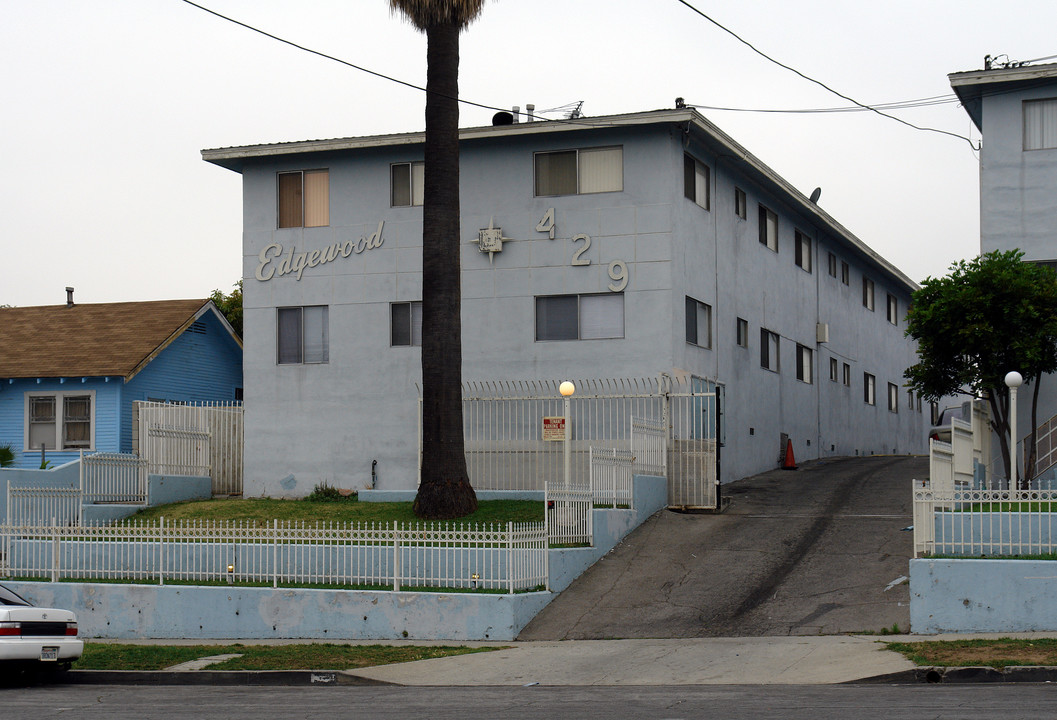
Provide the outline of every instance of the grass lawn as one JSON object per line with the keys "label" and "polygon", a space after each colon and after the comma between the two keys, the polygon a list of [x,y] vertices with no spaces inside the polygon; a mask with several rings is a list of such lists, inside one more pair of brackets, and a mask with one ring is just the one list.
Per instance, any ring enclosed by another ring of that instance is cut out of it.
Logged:
{"label": "grass lawn", "polygon": [[1049,638],[1023,639],[1001,638],[1002,639],[905,642],[887,643],[888,649],[901,653],[917,665],[926,666],[987,666],[998,668],[1009,666],[1030,666],[1034,665],[1057,666],[1057,639]]}
{"label": "grass lawn", "polygon": [[172,520],[209,521],[242,521],[251,522],[258,527],[267,526],[275,519],[282,521],[300,521],[310,524],[325,522],[390,523],[394,521],[446,526],[473,523],[542,522],[544,518],[543,502],[528,500],[507,500],[481,501],[475,514],[453,521],[422,521],[413,514],[411,502],[378,503],[360,502],[354,497],[333,501],[289,500],[262,498],[233,498],[183,502],[147,508],[129,517],[124,523],[156,525],[163,516],[167,522]]}
{"label": "grass lawn", "polygon": [[342,670],[488,651],[500,648],[494,647],[475,648],[460,646],[405,646],[326,644],[250,645],[199,645],[177,646],[96,643],[86,642],[82,657],[72,666],[76,670],[159,670],[198,658],[226,654],[240,654],[241,657],[209,666],[209,670]]}

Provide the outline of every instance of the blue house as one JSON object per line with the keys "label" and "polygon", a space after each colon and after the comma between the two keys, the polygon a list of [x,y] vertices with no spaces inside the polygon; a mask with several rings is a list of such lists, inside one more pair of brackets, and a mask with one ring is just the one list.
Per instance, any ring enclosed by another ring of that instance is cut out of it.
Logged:
{"label": "blue house", "polygon": [[0,309],[0,446],[9,445],[15,452],[15,467],[40,467],[43,455],[54,466],[75,459],[80,451],[132,452],[132,402],[142,400],[175,402],[230,401],[242,399],[242,342],[212,301],[201,299],[75,305],[70,289],[66,305]]}

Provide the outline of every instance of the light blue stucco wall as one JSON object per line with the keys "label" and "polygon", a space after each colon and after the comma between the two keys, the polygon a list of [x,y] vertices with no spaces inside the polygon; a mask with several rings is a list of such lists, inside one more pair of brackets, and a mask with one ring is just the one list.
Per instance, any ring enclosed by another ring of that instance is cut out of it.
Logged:
{"label": "light blue stucco wall", "polygon": [[925,634],[952,632],[1012,632],[1057,631],[1057,565],[1052,561],[963,559],[914,559],[910,561],[911,632]]}
{"label": "light blue stucco wall", "polygon": [[[885,320],[886,292],[895,293],[905,314],[909,291],[871,260],[797,215],[780,191],[709,146],[690,147],[712,168],[712,211],[706,211],[684,198],[682,184],[684,137],[680,128],[658,125],[478,139],[464,144],[461,155],[464,380],[657,377],[662,372],[711,376],[726,384],[726,433],[721,480],[728,481],[776,466],[781,432],[794,438],[797,457],[925,451],[923,414],[908,409],[901,389],[899,414],[887,411],[887,383],[898,384],[914,353],[901,330]],[[248,160],[243,169],[247,495],[304,496],[319,482],[355,489],[369,487],[375,459],[378,490],[415,488],[420,349],[389,346],[390,303],[421,300],[421,207],[389,207],[389,163],[421,160],[420,144],[389,148]],[[629,281],[624,293],[625,337],[611,340],[536,342],[534,336],[535,296],[608,292],[610,261],[626,261]],[[533,152],[618,145],[623,148],[623,191],[551,197],[533,197]],[[331,199],[329,227],[276,229],[276,172],[328,167]],[[276,365],[276,307],[328,305],[330,356],[326,365]],[[299,281],[294,273],[261,281],[256,278],[260,253],[274,243],[303,252],[372,235],[383,222],[382,246],[306,269]],[[712,305],[714,345],[710,351],[685,343],[684,296]],[[777,255],[758,244],[756,212],[759,201],[779,213],[780,247]],[[776,374],[759,368],[761,326],[781,334],[781,371]],[[814,238],[814,270],[809,275],[793,264],[794,227]],[[469,240],[494,220],[508,241],[492,259]],[[832,247],[853,269],[848,287],[826,274],[826,252]],[[795,379],[795,343],[814,350],[812,384]],[[827,380],[830,355],[852,365],[851,387]],[[864,271],[875,281],[875,311],[862,308],[861,285]],[[734,220],[733,186],[748,192],[748,220]],[[738,316],[749,321],[749,348],[734,344],[734,326]],[[863,403],[863,372],[876,375],[876,405]],[[549,208],[555,210],[556,240],[535,229]],[[569,240],[580,232],[593,238],[581,267],[570,263],[585,243]],[[815,343],[815,323],[830,323],[831,342]]]}

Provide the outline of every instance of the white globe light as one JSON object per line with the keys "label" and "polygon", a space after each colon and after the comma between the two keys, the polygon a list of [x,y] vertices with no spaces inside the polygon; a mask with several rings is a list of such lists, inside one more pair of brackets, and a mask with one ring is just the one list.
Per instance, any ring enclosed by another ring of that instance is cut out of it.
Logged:
{"label": "white globe light", "polygon": [[563,381],[559,387],[559,391],[562,396],[567,397],[573,395],[575,391],[575,387],[573,383],[569,381]]}
{"label": "white globe light", "polygon": [[1018,371],[1012,371],[1006,374],[1004,381],[1008,388],[1019,388],[1023,383],[1023,377]]}

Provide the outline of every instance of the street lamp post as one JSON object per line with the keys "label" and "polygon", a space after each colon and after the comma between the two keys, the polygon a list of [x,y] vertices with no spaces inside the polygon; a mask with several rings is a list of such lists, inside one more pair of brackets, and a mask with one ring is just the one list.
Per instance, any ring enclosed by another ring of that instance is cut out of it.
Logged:
{"label": "street lamp post", "polygon": [[1017,481],[1019,477],[1019,456],[1017,450],[1017,390],[1023,383],[1023,377],[1017,370],[1007,373],[1004,380],[1009,390],[1010,395],[1009,408],[1010,436],[1009,444],[1011,456],[1011,489],[1018,489]]}
{"label": "street lamp post", "polygon": [[563,412],[564,422],[564,481],[565,489],[570,488],[571,464],[571,435],[570,399],[575,391],[575,385],[569,381],[563,381],[559,387],[559,392],[563,396],[564,408]]}

